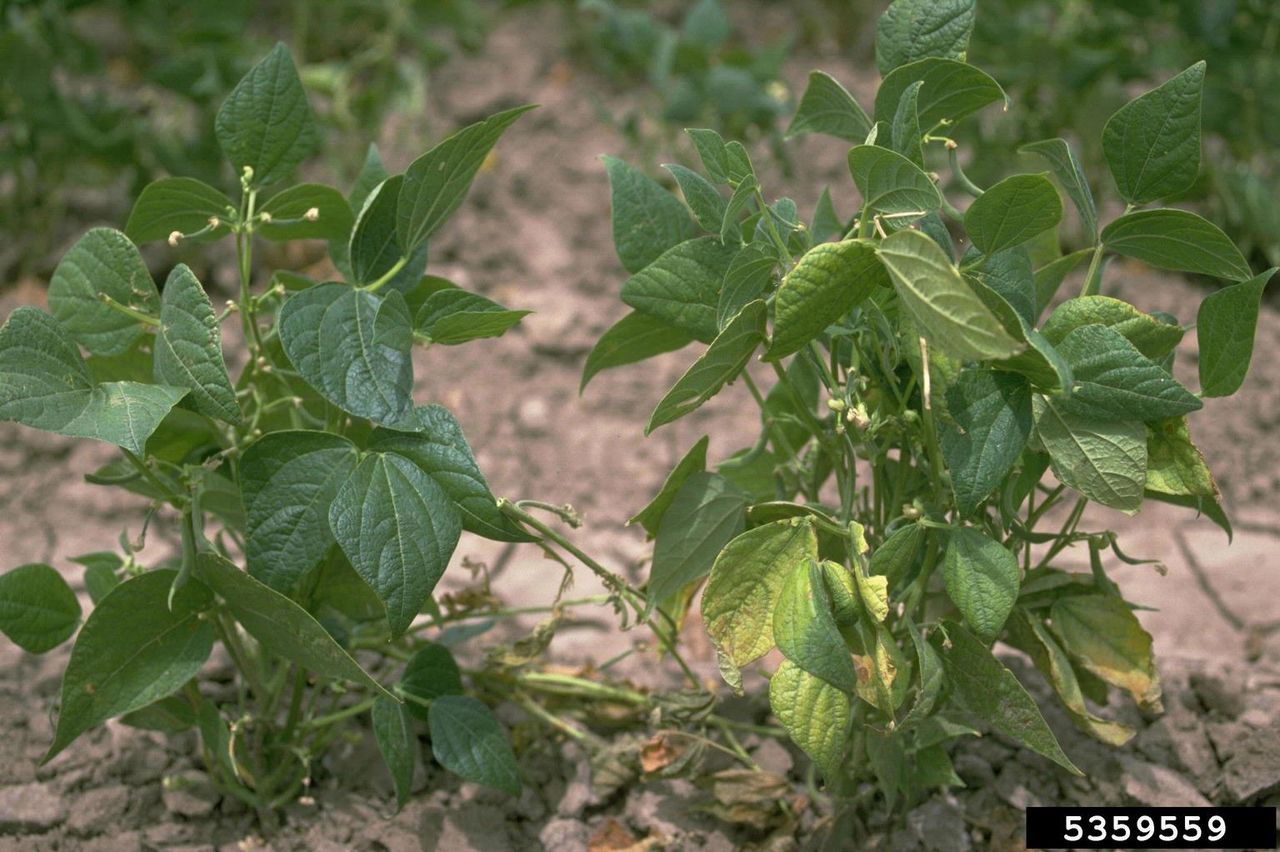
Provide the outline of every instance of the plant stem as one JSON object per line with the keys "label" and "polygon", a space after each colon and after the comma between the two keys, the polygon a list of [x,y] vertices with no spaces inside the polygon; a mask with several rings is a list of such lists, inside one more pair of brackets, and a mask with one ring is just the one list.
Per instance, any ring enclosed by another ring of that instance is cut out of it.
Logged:
{"label": "plant stem", "polygon": [[101,302],[112,309],[137,321],[152,327],[160,327],[160,319],[118,302],[105,292],[100,292],[97,297]]}
{"label": "plant stem", "polygon": [[924,337],[918,337],[921,362],[920,383],[922,395],[922,419],[925,431],[925,450],[930,464],[931,476],[936,490],[940,493],[942,489],[943,474],[944,470],[939,453],[939,441],[932,408],[931,391],[931,378],[928,345]]}
{"label": "plant stem", "polygon": [[326,715],[305,720],[300,723],[299,727],[309,730],[325,728],[370,710],[376,702],[376,698],[368,698],[358,703]]}
{"label": "plant stem", "polygon": [[1101,277],[1098,273],[1104,250],[1104,246],[1100,241],[1095,247],[1080,292],[1080,296],[1086,296],[1097,295],[1100,289]]}
{"label": "plant stem", "polygon": [[368,292],[375,292],[395,277],[407,265],[408,257],[401,257],[381,276],[373,282],[361,288]]}

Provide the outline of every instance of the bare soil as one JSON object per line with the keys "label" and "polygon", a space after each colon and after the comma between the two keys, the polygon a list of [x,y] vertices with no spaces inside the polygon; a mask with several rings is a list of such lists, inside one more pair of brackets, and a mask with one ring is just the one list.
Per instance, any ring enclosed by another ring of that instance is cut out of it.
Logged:
{"label": "bare soil", "polygon": [[[601,153],[627,153],[623,137],[599,120],[594,102],[639,103],[565,58],[563,6],[538,4],[506,12],[480,56],[454,58],[431,79],[429,127],[438,132],[519,102],[543,104],[515,127],[457,215],[432,247],[431,271],[533,314],[503,339],[417,353],[417,400],[443,403],[458,415],[496,494],[573,504],[588,522],[574,537],[603,563],[640,581],[647,547],[641,531],[624,527],[683,453],[703,434],[712,434],[711,456],[721,459],[754,440],[758,420],[746,391],[737,385],[697,412],[643,439],[640,429],[652,406],[688,365],[688,351],[598,376],[582,398],[577,391],[582,362],[593,341],[626,311],[616,296],[625,276],[613,253]],[[698,810],[709,795],[684,781],[634,779],[606,796],[581,751],[532,727],[518,712],[503,709],[525,754],[526,790],[516,802],[429,769],[418,780],[419,796],[391,819],[389,781],[368,735],[336,748],[317,772],[310,801],[289,807],[282,828],[267,841],[244,808],[207,791],[189,735],[169,738],[109,723],[39,770],[66,650],[35,658],[0,644],[0,849],[586,849],[622,849],[843,848],[848,826],[831,826],[826,804],[806,787],[806,761],[787,745],[751,740],[757,762],[795,784],[799,817],[758,831],[731,826]],[[1150,607],[1139,615],[1155,639],[1167,692],[1165,717],[1142,720],[1124,706],[1107,709],[1143,730],[1124,750],[1106,749],[1074,731],[1066,717],[1050,709],[1050,720],[1088,777],[1077,780],[996,736],[971,741],[960,750],[956,768],[968,787],[931,799],[909,813],[905,828],[871,821],[871,847],[897,849],[1019,849],[1022,808],[1032,804],[1187,804],[1270,801],[1280,792],[1280,673],[1279,542],[1280,446],[1273,438],[1280,419],[1280,323],[1273,307],[1264,306],[1251,378],[1231,401],[1211,400],[1192,420],[1192,432],[1216,473],[1237,530],[1233,544],[1209,522],[1164,506],[1149,506],[1133,519],[1100,510],[1089,517],[1094,526],[1116,529],[1127,552],[1159,559],[1166,570],[1107,564],[1130,598]],[[0,423],[0,534],[7,566],[46,560],[78,582],[81,571],[67,557],[111,547],[122,528],[136,536],[142,503],[81,481],[113,451]],[[473,582],[464,562],[491,565],[491,588],[509,605],[549,603],[560,584],[560,568],[531,547],[514,550],[466,536],[443,586],[456,591]],[[643,685],[670,684],[670,675],[646,648],[643,631],[617,632],[610,611],[582,609],[549,647],[550,659],[565,666],[596,664],[639,646],[616,670]],[[787,186],[804,210],[829,183],[839,211],[851,211],[853,196],[840,143],[808,138],[793,145],[799,175],[784,185],[764,155],[765,188]],[[1148,310],[1168,310],[1188,322],[1201,295],[1193,284],[1132,264],[1113,266],[1107,287]],[[425,146],[427,117],[397,116],[382,131],[383,151],[394,171]],[[809,69],[820,66],[866,97],[868,73],[818,49],[790,61],[787,81],[799,92]],[[709,685],[716,683],[714,660],[693,615],[684,636]],[[779,12],[766,3],[734,5],[766,42]],[[22,303],[43,303],[43,287],[34,281],[0,297],[0,317]],[[142,555],[158,560],[172,547],[172,529],[160,518]],[[476,640],[481,645],[513,639],[537,620],[535,616]],[[1178,372],[1195,379],[1194,334],[1179,355]],[[763,722],[763,703],[730,701],[730,711]],[[590,574],[581,572],[573,594],[599,592]]]}

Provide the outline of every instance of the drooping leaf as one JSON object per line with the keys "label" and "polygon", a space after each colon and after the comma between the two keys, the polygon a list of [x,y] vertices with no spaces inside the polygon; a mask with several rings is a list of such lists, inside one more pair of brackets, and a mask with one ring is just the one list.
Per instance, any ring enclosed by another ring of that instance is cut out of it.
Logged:
{"label": "drooping leaf", "polygon": [[1147,440],[1148,466],[1145,486],[1147,490],[1173,495],[1198,496],[1216,500],[1220,495],[1219,489],[1200,451],[1191,440],[1186,417],[1177,417],[1147,423]]}
{"label": "drooping leaf", "polygon": [[1251,277],[1252,273],[1246,260],[1230,238],[1215,225],[1190,211],[1167,208],[1131,212],[1113,221],[1103,229],[1101,239],[1108,249],[1164,269],[1208,275],[1233,281],[1242,281]]}
{"label": "drooping leaf", "polygon": [[646,434],[695,410],[713,397],[728,383],[734,380],[746,366],[751,356],[765,339],[767,310],[764,301],[757,300],[748,304],[717,336],[708,348],[657,404],[645,428]]}
{"label": "drooping leaf", "polygon": [[459,514],[463,529],[496,541],[519,542],[531,540],[529,536],[518,528],[500,511],[458,422],[447,409],[439,405],[416,407],[411,414],[397,425],[395,430],[381,428],[374,431],[368,442],[369,449],[403,456],[432,478],[453,502]]}
{"label": "drooping leaf", "polygon": [[1206,66],[1201,60],[1160,86],[1131,101],[1111,116],[1103,130],[1103,149],[1122,199],[1132,204],[1143,204],[1184,192],[1192,186],[1198,173],[1201,154],[1201,96]]}
{"label": "drooping leaf", "polygon": [[774,336],[764,357],[768,360],[777,360],[797,352],[875,291],[877,286],[890,286],[888,274],[879,260],[873,243],[857,239],[817,245],[804,254],[783,279],[775,300]]}
{"label": "drooping leaf", "polygon": [[639,311],[633,311],[609,328],[598,340],[586,359],[579,390],[580,395],[594,376],[604,370],[635,363],[660,354],[680,349],[692,342],[692,335],[673,326],[667,321]]}
{"label": "drooping leaf", "polygon": [[970,515],[1004,478],[1020,456],[1030,436],[1032,425],[1031,396],[1027,381],[1016,375],[988,370],[965,370],[946,391],[948,420],[944,420],[941,438],[943,455],[950,473],[957,508],[963,517]]}
{"label": "drooping leaf", "polygon": [[[428,702],[445,695],[463,695],[461,672],[451,652],[443,645],[435,643],[424,643],[406,665],[399,687],[400,691],[423,702]],[[405,703],[411,714],[425,721],[429,718],[426,706],[418,701],[409,700]]]}
{"label": "drooping leaf", "polygon": [[907,213],[923,214],[941,207],[942,199],[936,185],[922,169],[906,157],[894,151],[874,145],[860,145],[851,149],[848,155],[848,165],[854,181],[862,195],[865,215],[892,215]]}
{"label": "drooping leaf", "polygon": [[34,563],[18,567],[0,575],[0,632],[25,651],[34,654],[41,654],[61,644],[73,635],[80,622],[81,609],[75,594],[56,570],[45,564]]}
{"label": "drooping leaf", "polygon": [[679,164],[664,164],[663,168],[667,169],[677,181],[685,200],[698,223],[705,230],[717,234],[722,226],[727,202],[713,184],[701,175]]}
{"label": "drooping leaf", "polygon": [[1160,360],[1173,351],[1182,338],[1183,332],[1179,325],[1168,323],[1140,311],[1129,303],[1110,297],[1094,295],[1073,298],[1061,303],[1043,324],[1042,333],[1053,344],[1058,345],[1073,331],[1083,326],[1092,325],[1108,326],[1128,340],[1142,355],[1153,360]]}
{"label": "drooping leaf", "polygon": [[137,710],[175,692],[198,672],[212,651],[214,627],[200,616],[213,602],[209,589],[193,579],[170,594],[177,572],[157,569],[140,575],[118,586],[93,610],[76,639],[62,681],[60,707],[54,739],[40,763],[47,763],[86,730],[117,716]]}
{"label": "drooping leaf", "polygon": [[1006,358],[1021,352],[1024,346],[1008,334],[997,318],[975,293],[940,247],[925,234],[911,230],[904,230],[890,235],[880,243],[876,253],[884,264],[903,303],[930,342],[943,351],[956,357],[968,359]]}
{"label": "drooping leaf", "polygon": [[718,328],[722,329],[750,302],[763,296],[771,283],[777,260],[776,252],[759,243],[754,242],[743,247],[734,257],[727,269],[717,305],[716,318]]}
{"label": "drooping leaf", "polygon": [[195,576],[224,601],[238,623],[267,650],[319,676],[347,681],[390,699],[390,694],[359,665],[305,609],[284,595],[263,584],[225,559],[213,553],[200,553],[196,559]]}
{"label": "drooping leaf", "polygon": [[985,254],[991,255],[1025,243],[1048,229],[1056,227],[1062,216],[1061,201],[1053,184],[1044,175],[1022,174],[1006,178],[990,187],[970,205],[964,216],[965,228],[974,245]]}
{"label": "drooping leaf", "polygon": [[1066,193],[1072,200],[1079,215],[1086,242],[1091,245],[1097,241],[1098,226],[1096,205],[1088,182],[1079,161],[1069,143],[1063,138],[1054,138],[1023,145],[1018,149],[1023,152],[1035,154],[1045,159]]}
{"label": "drooping leaf", "polygon": [[331,282],[293,294],[281,309],[279,332],[286,354],[302,377],[321,395],[350,414],[393,425],[407,413],[412,401],[412,365],[411,361],[412,327],[407,305],[397,290],[383,296]]}
{"label": "drooping leaf", "polygon": [[722,244],[718,238],[709,236],[682,242],[668,249],[641,270],[630,277],[623,286],[621,296],[625,303],[705,343],[710,343],[717,335],[716,311],[721,287],[730,264],[737,251],[737,246]]}
{"label": "drooping leaf", "polygon": [[659,491],[646,507],[627,521],[627,525],[640,524],[646,531],[650,539],[656,536],[662,517],[670,506],[678,490],[690,476],[706,470],[706,455],[709,442],[709,436],[703,436],[680,460],[668,476]]}
{"label": "drooping leaf", "polygon": [[525,105],[497,113],[460,130],[443,140],[412,163],[406,171],[398,199],[396,232],[399,244],[410,252],[432,234],[464,200],[474,178],[491,150],[508,127],[535,106]]}
{"label": "drooping leaf", "polygon": [[49,282],[48,297],[50,311],[71,337],[94,355],[118,355],[128,351],[143,333],[143,325],[135,319],[108,306],[99,296],[105,296],[125,306],[155,317],[159,307],[159,295],[150,273],[138,250],[123,233],[107,228],[93,228],[77,241],[60,261]]}
{"label": "drooping leaf", "polygon": [[975,633],[989,643],[998,636],[1017,599],[1019,590],[1019,571],[1016,558],[1011,551],[975,527],[966,527],[952,531],[943,563],[943,574],[948,594]]}
{"label": "drooping leaf", "polygon": [[1202,408],[1202,402],[1182,386],[1164,369],[1145,356],[1118,331],[1104,325],[1086,325],[1071,331],[1056,346],[1069,365],[1075,380],[1072,395],[1056,403],[1066,413],[1094,421],[1123,420],[1150,420],[1181,415]]}
{"label": "drooping leaf", "polygon": [[773,639],[783,655],[801,668],[846,693],[853,693],[858,683],[852,659],[834,619],[831,598],[824,581],[822,571],[817,562],[809,561],[791,569],[785,578],[773,613]]}
{"label": "drooping leaf", "polygon": [[940,653],[925,639],[920,629],[912,621],[907,620],[908,627],[916,654],[919,670],[919,690],[915,701],[901,723],[903,729],[928,719],[942,692],[945,681],[945,673]]}
{"label": "drooping leaf", "polygon": [[1058,401],[1036,396],[1033,401],[1037,434],[1049,454],[1053,470],[1059,480],[1095,502],[1131,514],[1136,513],[1142,502],[1147,472],[1146,427],[1139,421],[1097,422],[1083,419],[1062,410]]}
{"label": "drooping leaf", "polygon": [[200,282],[185,264],[180,264],[171,271],[163,291],[160,312],[160,326],[156,339],[154,357],[154,378],[157,383],[188,389],[187,401],[196,411],[234,425],[240,423],[242,415],[223,358],[220,329],[209,298]]}
{"label": "drooping leaf", "polygon": [[831,779],[838,776],[843,762],[852,714],[852,701],[849,695],[801,668],[790,660],[784,659],[770,680],[769,688],[771,709],[791,738],[817,765],[825,777]]}
{"label": "drooping leaf", "polygon": [[1143,628],[1130,608],[1120,598],[1110,595],[1078,595],[1059,598],[1051,608],[1052,630],[1063,643],[1064,648],[1088,670],[1108,683],[1128,691],[1141,706],[1158,712],[1161,708],[1161,688],[1152,657],[1152,638]]}
{"label": "drooping leaf", "polygon": [[877,93],[875,107],[876,120],[890,121],[906,89],[918,80],[923,82],[918,96],[917,107],[920,126],[928,129],[944,119],[956,121],[992,103],[1006,100],[1005,92],[994,79],[976,67],[952,59],[926,58],[899,66],[885,76]]}
{"label": "drooping leaf", "polygon": [[429,338],[431,342],[443,345],[455,345],[478,339],[499,337],[531,312],[523,310],[510,310],[483,296],[456,288],[445,288],[431,294],[419,310],[414,322],[415,329]]}
{"label": "drooping leaf", "polygon": [[[230,221],[235,212],[235,205],[224,193],[196,179],[184,177],[165,177],[149,183],[142,191],[132,208],[123,233],[136,244],[168,239],[173,232],[181,232],[186,239],[202,243],[219,239],[230,232]],[[211,227],[211,219],[218,219],[218,227]]]}
{"label": "drooping leaf", "polygon": [[371,722],[378,748],[392,777],[397,799],[397,809],[403,808],[411,795],[413,776],[416,763],[418,744],[412,729],[412,723],[406,706],[389,697],[381,696],[375,702],[371,710]]}
{"label": "drooping leaf", "polygon": [[875,41],[876,64],[881,74],[886,75],[899,66],[929,57],[963,60],[966,55],[975,17],[975,0],[895,0],[878,20]]}
{"label": "drooping leaf", "polygon": [[808,82],[796,112],[784,135],[788,138],[809,133],[823,133],[855,143],[864,140],[871,128],[871,120],[854,98],[837,80],[823,72],[815,70],[809,73]]}
{"label": "drooping leaf", "polygon": [[358,454],[352,443],[341,436],[319,432],[287,430],[268,434],[251,445],[244,453],[239,466],[239,482],[246,515],[245,556],[250,574],[277,591],[288,592],[301,578],[317,565],[334,540],[328,524],[329,509],[338,491],[357,464]]}
{"label": "drooping leaf", "polygon": [[1076,775],[1083,774],[1065,754],[1034,701],[1011,671],[996,659],[985,645],[961,625],[949,623],[944,626],[951,647],[942,646],[941,653],[955,691],[955,696],[965,708],[998,732],[1014,739]]}
{"label": "drooping leaf", "polygon": [[71,437],[82,437],[105,441],[142,455],[145,443],[173,407],[188,392],[183,388],[127,382],[93,383],[78,349],[55,318],[33,307],[23,306],[13,311],[0,329],[0,420],[14,420],[31,427]]}
{"label": "drooping leaf", "polygon": [[689,476],[679,488],[658,525],[647,593],[650,606],[656,606],[672,598],[684,588],[707,575],[721,549],[744,529],[747,496],[722,475],[700,471]]}
{"label": "drooping leaf", "polygon": [[461,533],[459,514],[453,502],[433,478],[403,456],[393,453],[373,453],[363,459],[338,491],[329,510],[329,522],[333,535],[358,574],[372,587],[386,606],[391,633],[398,636],[411,625],[445,570]]}
{"label": "drooping leaf", "polygon": [[696,236],[696,226],[678,199],[646,175],[621,160],[607,156],[603,158],[611,186],[612,228],[615,249],[624,268],[630,273],[638,273],[670,249]]}
{"label": "drooping leaf", "polygon": [[317,151],[319,139],[315,118],[290,53],[284,43],[277,43],[268,55],[253,67],[237,85],[221,106],[216,116],[215,131],[219,143],[238,175],[247,166],[253,169],[253,186],[265,186],[287,177],[294,167]]}
{"label": "drooping leaf", "polygon": [[[256,233],[268,239],[279,241],[303,239],[348,240],[354,223],[354,215],[347,200],[337,189],[321,184],[304,183],[287,188],[266,201],[259,212],[271,217],[257,226]],[[314,210],[314,219],[307,215]]]}
{"label": "drooping leaf", "polygon": [[444,695],[432,701],[429,712],[429,728],[433,755],[442,766],[466,780],[492,787],[514,796],[519,795],[521,786],[514,754],[505,733],[489,709],[481,702],[468,696]]}
{"label": "drooping leaf", "polygon": [[730,541],[716,557],[701,602],[701,614],[707,631],[723,659],[739,669],[760,657],[774,647],[773,616],[785,581],[792,573],[806,569],[807,564],[818,557],[817,540],[812,524],[804,520],[784,519],[751,529]]}
{"label": "drooping leaf", "polygon": [[1263,291],[1276,271],[1274,267],[1248,281],[1230,286],[1211,294],[1202,301],[1197,316],[1197,335],[1199,347],[1199,376],[1203,396],[1212,397],[1231,396],[1242,386],[1252,357],[1260,302]]}

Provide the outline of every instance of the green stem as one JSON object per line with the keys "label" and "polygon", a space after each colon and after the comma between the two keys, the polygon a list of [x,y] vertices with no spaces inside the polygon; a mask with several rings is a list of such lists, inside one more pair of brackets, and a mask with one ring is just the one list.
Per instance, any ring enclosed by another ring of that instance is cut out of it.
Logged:
{"label": "green stem", "polygon": [[922,399],[922,419],[925,431],[925,449],[930,465],[931,475],[936,493],[942,493],[944,468],[939,453],[939,440],[934,419],[931,396],[931,377],[928,344],[924,337],[918,337],[921,365],[919,376]]}
{"label": "green stem", "polygon": [[159,319],[153,316],[137,310],[121,303],[114,299],[108,294],[101,291],[98,295],[99,301],[114,310],[137,321],[153,327],[159,327],[161,324]]}
{"label": "green stem", "polygon": [[376,702],[376,698],[368,698],[358,703],[326,715],[312,718],[301,722],[298,726],[307,730],[322,729],[371,710]]}
{"label": "green stem", "polygon": [[128,449],[121,448],[122,452],[131,464],[148,483],[164,496],[161,498],[174,507],[181,509],[184,504],[183,498],[179,495],[174,494],[171,489],[160,480],[141,458]]}
{"label": "green stem", "polygon": [[408,257],[401,257],[381,276],[373,282],[361,288],[369,292],[375,292],[394,278],[406,265],[408,261]]}
{"label": "green stem", "polygon": [[1080,295],[1085,296],[1097,295],[1101,285],[1101,277],[1098,273],[1104,250],[1104,246],[1100,241],[1095,247],[1081,288]]}

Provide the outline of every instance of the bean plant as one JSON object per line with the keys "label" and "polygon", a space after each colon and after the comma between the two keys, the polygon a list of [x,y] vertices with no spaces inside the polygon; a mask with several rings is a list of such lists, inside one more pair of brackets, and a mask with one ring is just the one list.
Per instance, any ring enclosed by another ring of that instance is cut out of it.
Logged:
{"label": "bean plant", "polygon": [[[1071,146],[1064,139],[1026,140],[1026,159],[989,165],[1005,177],[978,187],[961,166],[985,154],[963,149],[968,116],[1009,105],[999,82],[966,59],[973,3],[896,0],[879,20],[876,44],[883,75],[870,113],[832,76],[814,71],[787,133],[824,135],[850,144],[846,162],[859,200],[853,217],[839,216],[828,189],[804,218],[789,197],[770,201],[745,146],[706,129],[689,130],[701,168],[669,165],[679,196],[619,160],[608,159],[615,249],[628,274],[620,298],[634,310],[606,331],[588,358],[583,378],[697,343],[704,346],[649,416],[645,435],[695,411],[736,382],[761,413],[755,443],[714,461],[705,436],[683,456],[651,503],[634,518],[654,540],[646,604],[679,622],[696,603],[728,687],[741,692],[753,684],[744,668],[765,658],[771,711],[838,797],[854,798],[870,783],[890,805],[917,800],[930,789],[959,784],[948,746],[985,728],[1001,733],[1072,773],[1080,774],[1025,687],[994,651],[999,642],[1027,653],[1078,727],[1107,744],[1123,745],[1135,731],[1096,710],[1119,692],[1147,711],[1160,710],[1161,690],[1149,637],[1106,569],[1115,562],[1134,563],[1110,530],[1084,528],[1090,503],[1133,516],[1149,500],[1200,512],[1231,533],[1213,477],[1189,433],[1189,415],[1239,390],[1249,364],[1261,293],[1275,269],[1257,275],[1224,232],[1195,213],[1161,204],[1196,181],[1201,159],[1201,62],[1126,104],[1108,120],[1100,141],[1124,212],[1103,216]],[[1115,256],[1221,280],[1223,286],[1177,316],[1143,311],[1120,296],[1106,272]],[[1171,374],[1176,348],[1193,327],[1199,347],[1197,392]],[[1087,248],[1063,256],[1056,237],[1070,214],[1087,236]]]}
{"label": "bean plant", "polygon": [[[142,190],[123,229],[91,229],[64,256],[48,284],[48,310],[19,306],[0,327],[0,418],[65,436],[103,441],[120,454],[86,478],[144,497],[150,508],[115,547],[76,556],[93,610],[82,620],[81,602],[58,570],[46,564],[22,565],[0,576],[0,630],[25,651],[43,653],[76,636],[63,677],[56,726],[45,764],[107,719],[158,731],[198,730],[205,764],[219,790],[254,807],[266,819],[310,785],[314,762],[357,716],[369,716],[402,804],[410,791],[418,749],[414,720],[426,721],[435,761],[460,776],[516,795],[521,783],[508,735],[482,699],[502,698],[534,655],[494,654],[465,682],[449,646],[465,638],[446,629],[489,609],[458,594],[439,605],[432,595],[464,531],[502,542],[536,541],[541,524],[519,507],[494,498],[455,417],[443,406],[414,401],[414,343],[441,347],[501,335],[525,315],[426,273],[429,241],[460,203],[501,134],[531,107],[514,108],[465,127],[392,176],[371,148],[355,187],[346,195],[329,186],[288,180],[320,142],[309,101],[287,49],[279,44],[240,81],[217,112],[216,139],[240,181],[235,195],[190,177],[163,177]],[[239,294],[220,309],[187,265],[175,265],[158,289],[138,245],[185,246],[229,242],[239,273]],[[260,241],[328,240],[337,279],[320,282],[288,270],[261,270],[253,251]],[[177,555],[152,559],[142,552],[151,521],[178,529]],[[575,679],[563,675],[552,685],[571,694]]]}

